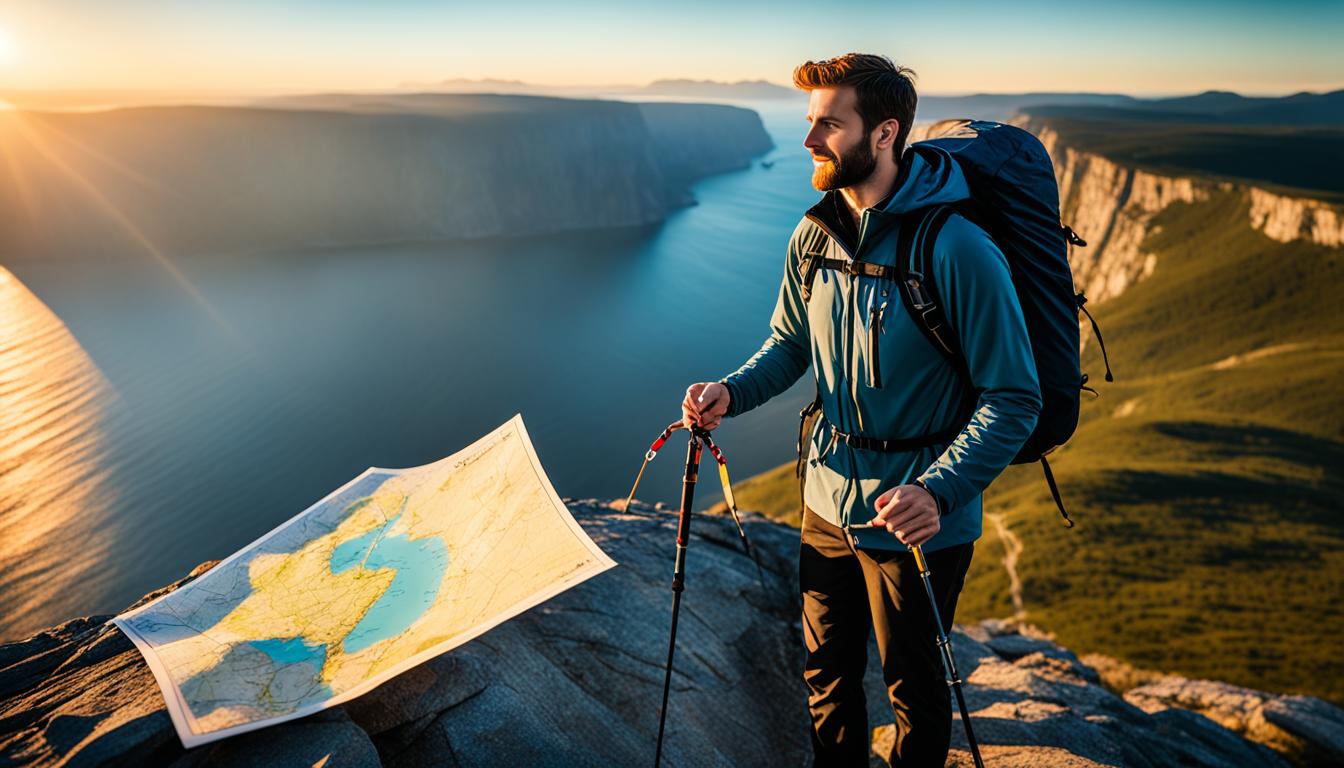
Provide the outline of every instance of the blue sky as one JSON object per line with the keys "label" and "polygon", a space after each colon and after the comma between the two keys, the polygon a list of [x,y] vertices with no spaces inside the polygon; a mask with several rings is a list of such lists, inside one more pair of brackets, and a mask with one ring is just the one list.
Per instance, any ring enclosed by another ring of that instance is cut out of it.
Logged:
{"label": "blue sky", "polygon": [[1166,2],[1092,3],[718,2],[398,2],[298,1],[178,2],[146,0],[0,0],[0,88],[378,88],[457,77],[517,79],[546,84],[638,84],[665,77],[729,80],[764,79],[786,84],[794,64],[854,50],[886,53],[919,73],[922,93],[1088,90],[1152,94],[1186,93],[1213,88],[1270,94],[1344,88],[1344,2]]}

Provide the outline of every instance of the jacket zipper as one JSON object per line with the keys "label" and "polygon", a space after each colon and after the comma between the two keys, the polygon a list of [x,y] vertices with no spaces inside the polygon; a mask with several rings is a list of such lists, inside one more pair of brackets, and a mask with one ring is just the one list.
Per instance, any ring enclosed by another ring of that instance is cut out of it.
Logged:
{"label": "jacket zipper", "polygon": [[880,336],[883,331],[882,324],[882,318],[888,301],[884,299],[879,306],[871,307],[869,313],[868,345],[869,349],[869,387],[873,389],[881,389],[882,383],[880,360]]}
{"label": "jacket zipper", "polygon": [[861,315],[857,300],[858,280],[857,276],[850,276],[849,284],[848,309],[845,325],[846,351],[846,369],[849,374],[849,389],[859,432],[864,432],[864,422],[858,399],[858,370],[856,333],[854,331],[855,318]]}

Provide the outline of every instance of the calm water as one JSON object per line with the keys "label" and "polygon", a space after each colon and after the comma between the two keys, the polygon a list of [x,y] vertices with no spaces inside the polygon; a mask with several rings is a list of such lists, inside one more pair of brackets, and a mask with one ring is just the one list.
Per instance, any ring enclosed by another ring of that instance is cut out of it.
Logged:
{"label": "calm water", "polygon": [[[789,233],[816,194],[810,187],[801,107],[764,115],[776,142],[775,165],[710,178],[693,189],[699,205],[677,212],[657,228],[494,242],[412,244],[172,259],[198,294],[194,296],[153,257],[12,264],[0,324],[0,572],[0,638],[12,639],[74,615],[114,611],[206,560],[224,558],[371,466],[414,467],[451,454],[520,411],[559,494],[570,497],[624,498],[649,442],[679,414],[679,401],[688,383],[718,377],[739,365],[767,335]],[[716,433],[736,480],[791,460],[798,409],[811,394],[808,378],[791,392]],[[676,504],[684,442],[671,442],[645,475],[640,497]],[[701,484],[698,508],[720,500],[717,483]]]}

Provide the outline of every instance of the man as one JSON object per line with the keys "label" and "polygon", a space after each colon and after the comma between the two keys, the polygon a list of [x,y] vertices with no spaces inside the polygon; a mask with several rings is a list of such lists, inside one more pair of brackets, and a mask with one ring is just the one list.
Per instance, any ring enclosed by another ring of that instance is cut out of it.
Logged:
{"label": "man", "polygon": [[948,630],[981,525],[981,491],[1010,463],[1032,431],[1041,407],[1037,373],[1023,316],[1004,256],[985,232],[960,215],[952,215],[935,240],[932,262],[935,282],[966,365],[969,381],[927,339],[902,306],[898,290],[920,290],[890,280],[823,268],[816,272],[806,301],[800,263],[805,255],[894,265],[900,231],[917,220],[904,213],[968,199],[968,186],[954,160],[947,154],[902,154],[917,106],[911,71],[877,55],[849,54],[825,61],[804,63],[794,71],[794,84],[809,93],[807,148],[814,161],[813,185],[825,194],[793,231],[769,338],[750,360],[722,381],[689,386],[682,405],[684,422],[713,430],[723,417],[740,415],[784,391],[814,364],[822,415],[808,440],[799,574],[814,755],[818,765],[867,765],[870,736],[862,684],[870,626],[874,631],[897,731],[890,760],[893,765],[943,766],[950,745],[951,707],[930,610],[909,546],[924,545],[941,616]]}

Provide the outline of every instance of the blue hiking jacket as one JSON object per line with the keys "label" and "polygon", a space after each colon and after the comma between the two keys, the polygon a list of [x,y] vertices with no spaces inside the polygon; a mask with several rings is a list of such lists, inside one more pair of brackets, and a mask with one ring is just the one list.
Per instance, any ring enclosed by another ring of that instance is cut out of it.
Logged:
{"label": "blue hiking jacket", "polygon": [[[855,239],[841,217],[849,215],[836,191],[828,192],[801,220],[790,239],[782,283],[767,338],[758,352],[736,371],[722,379],[730,394],[729,417],[748,412],[789,388],[812,365],[816,376],[823,414],[809,438],[804,499],[808,507],[835,525],[862,524],[876,515],[876,498],[887,489],[919,479],[936,499],[941,515],[941,531],[923,546],[927,552],[979,539],[982,529],[982,491],[1010,463],[1033,430],[1041,408],[1039,384],[1028,334],[1005,257],[985,231],[959,215],[950,217],[937,237],[932,256],[933,275],[948,318],[960,343],[971,381],[967,381],[924,335],[902,305],[894,281],[818,269],[808,302],[801,297],[800,255],[821,251],[828,258],[894,265],[903,213],[932,205],[955,203],[970,197],[966,182],[953,157],[942,151],[925,155],[906,152],[894,190],[885,201],[863,212]],[[912,438],[960,427],[952,443],[895,453],[861,450],[831,439],[833,427],[846,433],[884,439]],[[900,550],[906,547],[884,529],[860,529],[856,535],[861,548]],[[975,405],[967,422],[968,402]]]}

